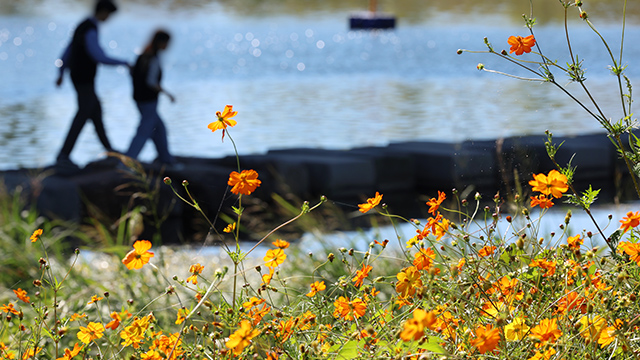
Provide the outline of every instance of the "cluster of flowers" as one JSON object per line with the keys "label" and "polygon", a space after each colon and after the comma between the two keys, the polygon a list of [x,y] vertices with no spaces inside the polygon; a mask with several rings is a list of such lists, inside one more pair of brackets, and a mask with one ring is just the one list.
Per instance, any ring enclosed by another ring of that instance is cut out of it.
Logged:
{"label": "cluster of flowers", "polygon": [[[204,265],[190,264],[185,282],[179,279],[165,292],[173,295],[177,283],[194,296],[175,312],[175,329],[168,332],[152,312],[145,315],[130,302],[122,302],[122,310],[109,312],[110,322],[102,322],[99,304],[104,298],[94,294],[85,306],[96,306],[97,318],[90,320],[86,313],[63,316],[50,327],[42,295],[34,305],[25,289],[13,290],[19,301],[32,306],[41,328],[59,329],[48,342],[25,324],[23,310],[17,301],[0,306],[9,325],[17,318],[17,327],[4,325],[0,330],[18,329],[9,346],[0,341],[0,359],[48,357],[60,360],[102,358],[113,352],[113,358],[170,359],[222,358],[351,358],[358,357],[419,359],[423,354],[454,355],[464,357],[518,358],[532,360],[569,358],[575,354],[604,358],[628,355],[638,356],[640,349],[637,292],[640,285],[640,245],[637,241],[640,212],[629,212],[621,221],[620,231],[627,239],[618,243],[618,254],[601,255],[597,247],[587,247],[584,240],[595,237],[591,232],[571,233],[566,219],[557,238],[554,232],[546,243],[527,207],[518,215],[502,217],[496,197],[496,209],[485,208],[484,226],[477,222],[474,213],[455,212],[464,219],[456,223],[440,214],[448,195],[442,192],[426,202],[430,216],[423,227],[418,220],[410,220],[417,234],[411,238],[385,263],[388,240],[371,242],[366,252],[340,248],[337,256],[330,252],[325,259],[286,268],[288,241],[274,240],[256,270],[261,277],[254,282],[246,277],[248,270],[237,270],[232,276],[245,280],[236,302],[211,293],[218,286],[226,275],[216,272],[216,281],[203,277]],[[554,169],[547,174],[536,174],[529,183],[538,195],[531,197],[530,207],[549,208],[568,191],[567,177]],[[153,265],[152,242],[139,239],[121,261],[129,271]],[[261,184],[254,170],[231,173],[228,183],[233,193],[248,196]],[[305,265],[313,266],[311,273],[301,273],[305,288],[287,285],[294,277],[280,278],[280,274]],[[378,193],[358,207],[362,214],[377,209],[379,215],[390,217],[381,203],[383,195]],[[210,128],[226,130],[234,113],[229,105]],[[42,230],[35,230],[30,241],[41,242]],[[334,277],[329,269],[344,264],[340,275]],[[239,227],[236,221],[225,228],[225,233],[232,233]],[[69,345],[59,351],[57,343]]]}

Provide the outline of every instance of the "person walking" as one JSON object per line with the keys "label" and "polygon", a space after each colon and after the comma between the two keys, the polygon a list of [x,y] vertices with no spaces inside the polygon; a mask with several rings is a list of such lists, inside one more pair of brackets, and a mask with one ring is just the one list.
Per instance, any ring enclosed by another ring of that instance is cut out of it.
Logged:
{"label": "person walking", "polygon": [[168,150],[167,130],[157,111],[159,94],[164,92],[173,103],[176,99],[161,86],[162,72],[160,64],[159,53],[168,47],[170,37],[169,33],[163,30],[158,30],[137,60],[132,70],[133,90],[133,96],[141,116],[136,135],[132,139],[130,146],[125,155],[135,159],[139,154],[148,139],[152,139],[157,151],[159,162],[165,165],[177,165],[175,160]]}
{"label": "person walking", "polygon": [[114,151],[107,137],[103,123],[101,105],[95,91],[95,80],[98,64],[131,66],[125,61],[108,57],[101,48],[98,41],[98,24],[107,20],[117,9],[116,5],[110,0],[99,0],[96,4],[94,14],[79,24],[74,33],[70,43],[62,55],[59,76],[56,82],[57,87],[62,84],[65,70],[69,69],[71,80],[76,91],[77,95],[78,110],[73,120],[63,145],[57,157],[57,165],[73,165],[70,159],[70,154],[81,131],[88,119],[92,119],[99,140],[107,151]]}

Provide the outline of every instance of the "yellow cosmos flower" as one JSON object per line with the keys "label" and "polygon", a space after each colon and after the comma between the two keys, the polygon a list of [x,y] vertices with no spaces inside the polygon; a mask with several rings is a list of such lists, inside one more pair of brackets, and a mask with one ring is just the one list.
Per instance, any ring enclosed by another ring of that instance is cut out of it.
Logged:
{"label": "yellow cosmos flower", "polygon": [[134,250],[131,250],[122,260],[122,262],[129,270],[134,269],[140,269],[147,263],[148,263],[151,257],[154,257],[154,253],[148,251],[152,246],[151,242],[147,240],[140,240],[133,243]]}
{"label": "yellow cosmos flower", "polygon": [[33,233],[30,237],[30,239],[32,243],[37,241],[42,234],[43,234],[43,230],[42,229],[38,229],[33,232]]}
{"label": "yellow cosmos flower", "polygon": [[230,335],[228,340],[225,344],[226,348],[232,349],[234,355],[240,355],[243,351],[250,343],[251,339],[259,335],[261,330],[253,329],[249,320],[243,320],[240,325],[240,328]]}
{"label": "yellow cosmos flower", "polygon": [[415,294],[417,288],[421,287],[423,283],[421,279],[421,275],[416,267],[412,266],[404,269],[396,275],[398,280],[396,284],[396,290],[400,295],[400,297],[405,298],[411,296]]}
{"label": "yellow cosmos flower", "polygon": [[77,335],[78,339],[84,343],[87,344],[94,340],[102,337],[105,330],[104,326],[100,323],[95,322],[91,322],[85,327],[80,326],[80,330]]}
{"label": "yellow cosmos flower", "polygon": [[528,334],[530,327],[525,323],[525,319],[521,317],[517,317],[509,324],[504,327],[505,332],[505,336],[507,340],[512,341],[518,341],[524,338]]}
{"label": "yellow cosmos flower", "polygon": [[233,127],[238,123],[234,120],[231,119],[237,115],[237,111],[233,111],[233,105],[226,105],[222,113],[218,111],[216,114],[217,120],[209,124],[208,127],[213,133],[218,130],[222,130],[222,141],[224,137],[227,127]]}
{"label": "yellow cosmos flower", "polygon": [[269,249],[263,259],[265,262],[265,266],[269,267],[270,268],[274,268],[278,266],[283,263],[287,256],[282,249],[278,248],[279,249]]}

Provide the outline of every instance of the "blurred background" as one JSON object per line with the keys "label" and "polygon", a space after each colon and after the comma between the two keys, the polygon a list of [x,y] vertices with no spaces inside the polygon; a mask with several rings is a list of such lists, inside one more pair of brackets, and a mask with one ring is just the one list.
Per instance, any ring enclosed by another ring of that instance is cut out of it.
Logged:
{"label": "blurred background", "polygon": [[[556,135],[573,135],[600,132],[598,124],[566,96],[549,84],[525,82],[475,70],[480,61],[489,68],[530,76],[512,65],[488,54],[456,54],[457,49],[485,50],[483,39],[486,35],[497,50],[506,49],[509,35],[528,35],[521,14],[531,12],[528,0],[430,0],[378,0],[378,10],[393,14],[398,21],[395,30],[373,31],[350,31],[347,22],[352,12],[368,9],[367,0],[119,0],[119,11],[100,27],[99,39],[106,54],[133,62],[156,28],[167,28],[173,36],[169,49],[163,56],[164,86],[178,97],[174,104],[162,97],[159,108],[169,132],[170,151],[179,156],[219,157],[233,153],[232,144],[220,142],[220,133],[212,134],[206,127],[227,104],[234,105],[239,125],[229,131],[242,154],[258,154],[275,148],[310,147],[338,149],[416,140],[456,141],[539,134],[550,128]],[[67,45],[76,25],[92,12],[92,0],[0,0],[0,169],[47,166],[54,162],[76,110],[75,94],[68,76],[60,89],[54,84],[58,72],[55,63]],[[106,129],[114,148],[125,151],[134,134],[140,117],[131,96],[131,79],[125,67],[100,67],[96,87],[102,102]],[[575,7],[568,12],[573,50],[584,62],[588,84],[606,113],[616,120],[621,114],[616,82],[607,67],[612,62],[600,40],[579,18]],[[564,33],[564,10],[557,0],[535,0],[533,12],[537,20],[536,37],[545,55],[564,64],[569,60]],[[609,43],[615,56],[619,57],[623,0],[584,1],[584,9]],[[102,149],[90,124],[83,131],[72,153],[72,160],[81,165],[103,157]],[[623,61],[632,82],[639,75],[640,43],[626,40]],[[640,36],[640,2],[628,2],[626,39],[633,40]],[[557,80],[584,99],[580,89],[556,72]],[[152,161],[156,155],[150,142],[141,153],[141,161]]]}

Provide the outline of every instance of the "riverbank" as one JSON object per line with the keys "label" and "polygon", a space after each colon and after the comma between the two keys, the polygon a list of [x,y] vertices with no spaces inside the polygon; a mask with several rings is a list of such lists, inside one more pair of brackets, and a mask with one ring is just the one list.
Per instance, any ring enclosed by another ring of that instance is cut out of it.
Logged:
{"label": "riverbank", "polygon": [[[346,150],[328,150],[309,148],[272,150],[267,153],[240,157],[242,169],[255,169],[263,183],[251,196],[242,200],[249,217],[255,220],[247,224],[247,239],[255,232],[257,237],[292,214],[273,210],[276,205],[283,209],[281,198],[298,208],[303,200],[314,202],[324,195],[331,203],[345,212],[357,214],[357,204],[379,191],[392,212],[412,217],[426,216],[425,197],[435,196],[438,190],[449,191],[458,189],[462,198],[471,198],[478,191],[488,200],[498,192],[505,199],[510,198],[525,186],[533,173],[548,172],[553,166],[547,156],[543,136],[526,136],[484,141],[468,141],[456,143],[422,142],[393,143],[383,147],[363,147]],[[188,180],[190,192],[210,218],[215,218],[219,209],[230,209],[237,198],[228,192],[227,181],[230,172],[237,169],[235,156],[221,158],[178,158],[184,166],[180,170],[160,168],[151,164],[142,164],[145,172],[138,174],[118,168],[115,159],[99,160],[78,169],[61,169],[53,166],[42,169],[20,169],[1,172],[0,176],[8,192],[20,191],[27,203],[34,204],[43,216],[77,222],[96,217],[115,219],[131,212],[153,208],[161,215],[166,215],[161,228],[163,243],[187,243],[196,238],[200,241],[211,230],[192,207],[177,199],[169,187],[163,184],[162,179],[170,177],[178,191],[184,195],[181,181]],[[560,164],[570,162],[577,168],[574,180],[577,189],[584,190],[589,184],[602,189],[599,202],[612,203],[627,198],[626,169],[616,155],[615,149],[605,135],[594,134],[568,138],[553,138],[557,144],[563,143],[556,156]],[[219,221],[215,224],[222,230],[227,222]],[[335,223],[350,221],[342,219]]]}

